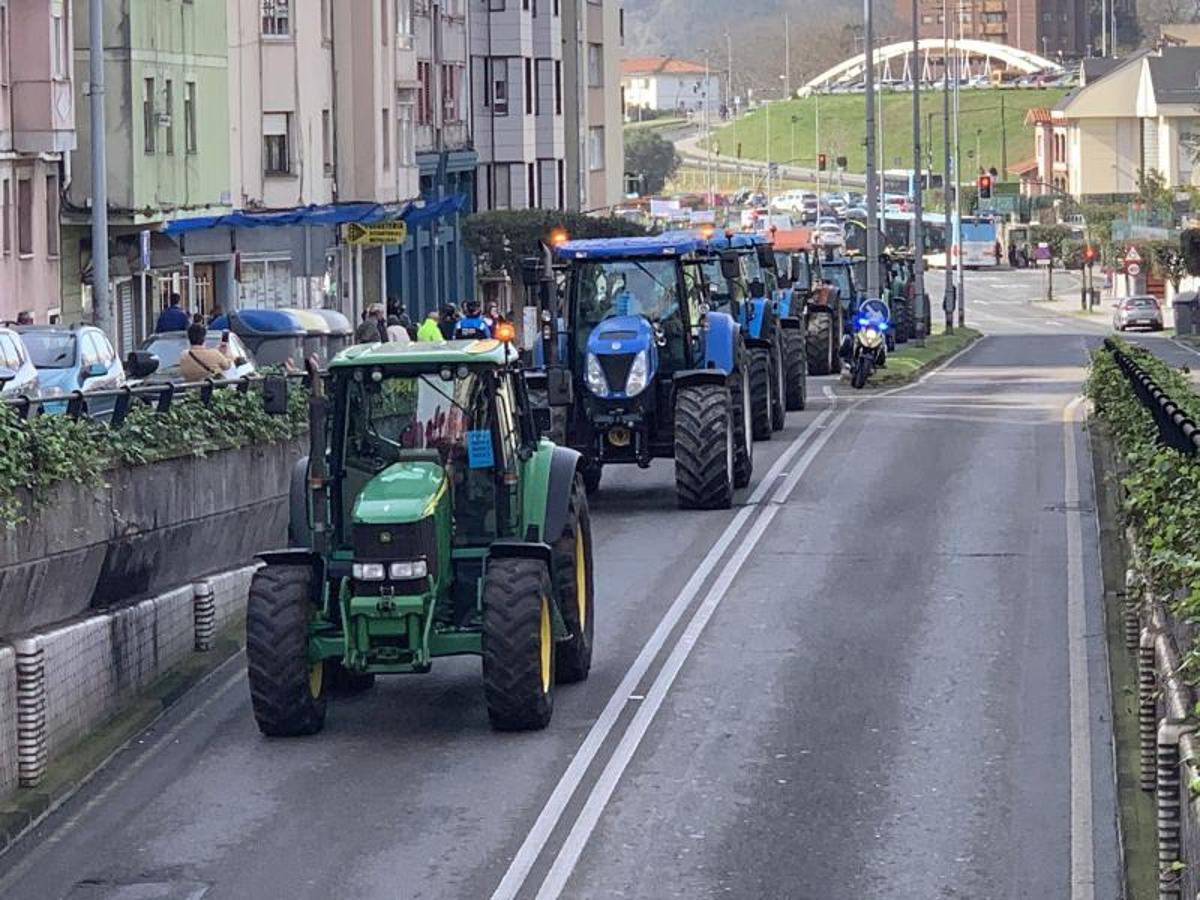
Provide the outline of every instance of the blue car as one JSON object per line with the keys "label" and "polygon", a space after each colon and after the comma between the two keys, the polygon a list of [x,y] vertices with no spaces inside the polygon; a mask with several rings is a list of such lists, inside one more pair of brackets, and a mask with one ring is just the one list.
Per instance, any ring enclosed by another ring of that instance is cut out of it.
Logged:
{"label": "blue car", "polygon": [[19,334],[11,328],[0,327],[0,398],[25,396],[32,397],[38,394],[38,373]]}
{"label": "blue car", "polygon": [[[125,370],[111,343],[102,330],[91,326],[72,327],[35,325],[16,327],[38,372],[39,395],[43,401],[43,412],[60,415],[66,411],[68,398],[75,390],[85,394],[119,389],[126,384]],[[111,413],[115,398],[105,398],[88,404],[87,411],[93,418]]]}

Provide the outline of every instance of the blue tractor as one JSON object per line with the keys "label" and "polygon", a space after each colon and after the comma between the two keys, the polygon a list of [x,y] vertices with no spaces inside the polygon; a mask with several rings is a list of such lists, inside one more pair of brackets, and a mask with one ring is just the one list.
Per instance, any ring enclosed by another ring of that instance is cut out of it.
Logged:
{"label": "blue tractor", "polygon": [[674,458],[678,504],[683,508],[710,509],[731,507],[734,489],[749,484],[753,463],[750,417],[749,352],[741,326],[730,314],[708,310],[701,264],[707,243],[695,234],[678,232],[649,237],[565,241],[554,248],[558,279],[544,278],[541,317],[543,332],[533,362],[542,371],[529,374],[531,396],[545,396],[552,415],[546,418],[555,441],[581,452],[585,485],[590,492],[598,488],[604,465],[633,464],[646,468],[654,458]]}
{"label": "blue tractor", "polygon": [[753,435],[755,440],[768,440],[773,432],[783,428],[786,410],[803,410],[807,402],[807,363],[804,333],[804,299],[790,288],[780,284],[775,253],[770,242],[760,234],[713,235],[709,242],[712,251],[706,256],[704,269],[713,306],[729,313],[743,326],[751,356],[750,376]]}

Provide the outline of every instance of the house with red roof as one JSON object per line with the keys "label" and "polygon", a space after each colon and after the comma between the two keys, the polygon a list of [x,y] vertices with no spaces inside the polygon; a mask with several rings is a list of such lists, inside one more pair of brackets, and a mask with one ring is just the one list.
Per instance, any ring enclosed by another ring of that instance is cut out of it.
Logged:
{"label": "house with red roof", "polygon": [[708,70],[704,64],[668,56],[627,57],[622,63],[622,87],[627,115],[635,119],[639,110],[665,111],[687,114],[700,112],[707,106],[711,115],[717,115],[723,105],[721,70]]}

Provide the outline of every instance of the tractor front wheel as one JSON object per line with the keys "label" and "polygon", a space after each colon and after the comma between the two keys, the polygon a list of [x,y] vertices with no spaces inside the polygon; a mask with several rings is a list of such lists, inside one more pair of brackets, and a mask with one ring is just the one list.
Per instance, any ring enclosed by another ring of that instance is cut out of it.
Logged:
{"label": "tractor front wheel", "polygon": [[764,441],[770,439],[772,435],[773,376],[769,349],[757,347],[751,349],[750,381],[752,434],[755,441]]}
{"label": "tractor front wheel", "polygon": [[550,606],[552,594],[550,575],[544,563],[538,560],[515,558],[489,561],[483,587],[482,659],[484,692],[489,718],[493,727],[503,731],[544,729],[552,717],[555,668],[555,647]]}
{"label": "tractor front wheel", "polygon": [[709,384],[697,384],[681,387],[676,396],[674,429],[675,475],[679,507],[687,509],[726,509],[732,506],[734,483],[734,429],[731,396],[728,387]]}
{"label": "tractor front wheel", "polygon": [[582,476],[586,492],[589,496],[595,493],[600,486],[602,474],[602,464],[595,462],[590,463],[585,463],[582,469]]}
{"label": "tractor front wheel", "polygon": [[789,329],[784,331],[784,354],[786,374],[786,406],[789,411],[805,410],[807,403],[807,363],[805,341],[799,329]]}
{"label": "tractor front wheel", "polygon": [[274,737],[306,735],[319,732],[324,724],[326,709],[324,663],[311,661],[308,654],[309,624],[315,612],[312,602],[312,570],[309,566],[267,565],[254,574],[251,582],[247,610],[247,669],[253,712],[261,733]]}
{"label": "tractor front wheel", "polygon": [[772,387],[771,414],[771,426],[773,431],[778,431],[784,429],[786,422],[786,410],[787,378],[786,361],[783,348],[783,340],[777,323],[776,328],[776,335],[770,352]]}
{"label": "tractor front wheel", "polygon": [[753,472],[753,449],[751,411],[749,406],[751,393],[749,372],[750,362],[749,352],[743,343],[739,342],[735,370],[732,374],[731,387],[732,414],[734,421],[734,488],[743,488],[749,485]]}
{"label": "tractor front wheel", "polygon": [[577,477],[573,484],[567,520],[562,534],[554,545],[554,574],[563,620],[571,636],[556,646],[556,680],[560,683],[571,683],[586,680],[590,671],[594,631],[594,597],[593,564],[590,515],[582,480]]}

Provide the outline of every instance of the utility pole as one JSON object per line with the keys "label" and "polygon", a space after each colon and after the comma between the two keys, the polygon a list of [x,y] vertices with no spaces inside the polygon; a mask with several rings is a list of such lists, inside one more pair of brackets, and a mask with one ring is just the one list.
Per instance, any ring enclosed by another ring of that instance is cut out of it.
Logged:
{"label": "utility pole", "polygon": [[944,246],[945,281],[943,305],[946,333],[953,333],[955,301],[954,271],[952,257],[953,238],[951,232],[953,213],[953,197],[957,192],[952,166],[950,132],[950,47],[949,0],[943,0],[943,139],[944,161]]}
{"label": "utility pole", "polygon": [[923,346],[926,335],[926,304],[924,270],[924,245],[923,206],[924,171],[922,161],[920,89],[920,79],[916,69],[919,50],[919,0],[912,0],[912,28],[913,62],[912,74],[913,158],[914,172],[917,180],[914,201],[913,243],[914,249],[914,272],[913,313],[915,317],[915,340],[918,346]]}
{"label": "utility pole", "polygon": [[819,159],[821,143],[820,140],[820,127],[819,104],[820,93],[818,89],[813,91],[815,120],[814,127],[814,170],[816,177],[816,191],[818,203],[817,212],[817,220],[820,220],[821,188],[821,175],[819,167]]}
{"label": "utility pole", "polygon": [[103,0],[89,0],[89,53],[90,75],[89,96],[91,140],[92,198],[92,287],[93,321],[114,343],[116,338],[113,313],[109,292],[106,140]]}
{"label": "utility pole", "polygon": [[785,12],[784,17],[785,39],[785,82],[786,96],[790,100],[792,96],[791,65],[790,54],[790,18],[789,14]]}
{"label": "utility pole", "polygon": [[1002,90],[1000,93],[1000,118],[1002,141],[1002,156],[1001,163],[1000,180],[1006,180],[1008,167],[1006,122],[1005,118],[1006,114],[1005,109],[1005,96]]}
{"label": "utility pole", "polygon": [[703,113],[703,125],[705,137],[706,157],[706,203],[713,203],[713,166],[710,109],[710,53],[706,51],[705,56],[705,76],[704,89],[702,96],[704,106]]}
{"label": "utility pole", "polygon": [[965,326],[965,293],[964,266],[962,246],[962,217],[960,184],[961,180],[961,160],[960,103],[962,58],[961,47],[963,36],[963,12],[961,0],[957,0],[956,10],[957,26],[957,36],[955,56],[956,64],[955,70],[956,74],[954,89],[954,128],[955,156],[954,169],[956,178],[954,234],[958,251],[956,255],[957,285],[957,322],[960,327]]}
{"label": "utility pole", "polygon": [[876,175],[875,95],[874,78],[872,0],[864,0],[865,27],[864,32],[866,124],[866,189],[867,211],[867,298],[879,298],[879,233],[878,210],[878,183]]}

